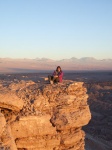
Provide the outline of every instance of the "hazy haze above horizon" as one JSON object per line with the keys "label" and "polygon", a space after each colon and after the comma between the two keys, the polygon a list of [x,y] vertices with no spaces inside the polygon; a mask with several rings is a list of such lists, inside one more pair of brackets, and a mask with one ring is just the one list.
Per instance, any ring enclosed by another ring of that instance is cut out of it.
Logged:
{"label": "hazy haze above horizon", "polygon": [[22,0],[16,1],[12,0],[8,1],[9,0],[0,1],[0,57],[2,58],[6,57],[13,58],[43,58],[43,57],[57,60],[65,58],[69,58],[74,57],[78,58],[87,57],[93,57],[97,59],[105,59],[112,58],[112,18],[111,20],[112,14],[112,0],[96,0],[92,1],[88,0],[78,0],[80,1],[74,0],[59,0],[55,1],[49,0],[31,0],[33,1],[27,0]]}

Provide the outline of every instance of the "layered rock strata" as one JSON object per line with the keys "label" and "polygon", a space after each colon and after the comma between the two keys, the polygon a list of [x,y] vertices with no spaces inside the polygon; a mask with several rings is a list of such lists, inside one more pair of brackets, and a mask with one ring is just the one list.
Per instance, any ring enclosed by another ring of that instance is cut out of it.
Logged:
{"label": "layered rock strata", "polygon": [[64,81],[63,84],[57,84],[53,85],[45,84],[29,82],[21,81],[21,83],[11,84],[7,86],[1,86],[0,93],[0,109],[1,107],[0,116],[0,148],[8,149],[13,150],[68,150],[84,150],[84,139],[85,135],[81,128],[88,123],[91,117],[89,109],[87,102],[88,95],[86,93],[86,88],[84,87],[82,82],[76,82]]}

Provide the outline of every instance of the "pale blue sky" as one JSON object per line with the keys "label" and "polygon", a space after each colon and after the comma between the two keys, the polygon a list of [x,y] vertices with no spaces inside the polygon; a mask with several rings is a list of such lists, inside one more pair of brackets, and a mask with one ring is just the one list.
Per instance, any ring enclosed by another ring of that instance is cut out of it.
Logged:
{"label": "pale blue sky", "polygon": [[94,57],[98,59],[108,58],[112,58],[112,0],[0,0],[0,57],[25,58],[48,57],[46,58],[58,59],[74,57],[80,58],[83,57]]}

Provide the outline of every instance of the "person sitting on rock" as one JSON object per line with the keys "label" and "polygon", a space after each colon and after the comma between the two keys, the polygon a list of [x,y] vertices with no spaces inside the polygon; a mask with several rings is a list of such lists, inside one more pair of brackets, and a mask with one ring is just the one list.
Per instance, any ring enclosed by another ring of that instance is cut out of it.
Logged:
{"label": "person sitting on rock", "polygon": [[63,76],[63,71],[62,71],[60,66],[59,65],[53,73],[51,77],[51,75],[48,76],[48,79],[51,84],[55,83],[62,82]]}

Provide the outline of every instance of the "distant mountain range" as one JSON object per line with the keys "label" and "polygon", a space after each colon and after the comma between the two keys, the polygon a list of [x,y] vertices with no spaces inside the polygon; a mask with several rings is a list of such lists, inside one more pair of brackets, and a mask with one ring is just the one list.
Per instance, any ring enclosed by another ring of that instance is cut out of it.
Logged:
{"label": "distant mountain range", "polygon": [[85,57],[78,59],[74,57],[70,58],[71,59],[54,60],[46,58],[26,59],[28,58],[20,59],[4,58],[0,58],[0,73],[17,72],[35,72],[39,70],[43,70],[41,71],[48,70],[54,70],[57,66],[61,66],[63,70],[112,70],[112,59],[106,59],[98,60],[92,57]]}

